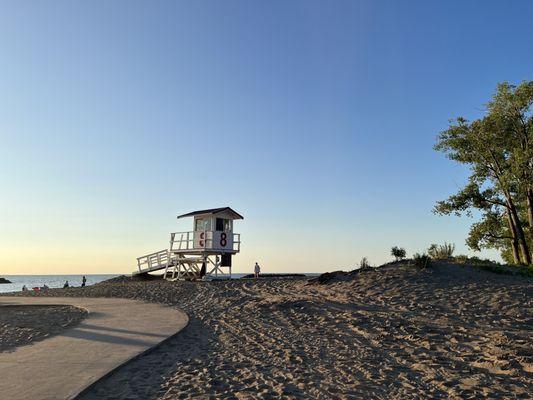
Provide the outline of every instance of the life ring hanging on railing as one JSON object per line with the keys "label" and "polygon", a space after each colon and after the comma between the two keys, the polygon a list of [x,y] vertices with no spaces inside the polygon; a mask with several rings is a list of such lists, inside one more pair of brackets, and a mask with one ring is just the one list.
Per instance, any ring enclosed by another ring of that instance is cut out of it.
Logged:
{"label": "life ring hanging on railing", "polygon": [[203,239],[205,238],[205,234],[206,233],[202,232],[200,234],[199,246],[202,247],[204,247],[204,241]]}
{"label": "life ring hanging on railing", "polygon": [[225,247],[227,244],[227,239],[226,241],[227,236],[225,232],[221,233],[220,245],[223,247]]}

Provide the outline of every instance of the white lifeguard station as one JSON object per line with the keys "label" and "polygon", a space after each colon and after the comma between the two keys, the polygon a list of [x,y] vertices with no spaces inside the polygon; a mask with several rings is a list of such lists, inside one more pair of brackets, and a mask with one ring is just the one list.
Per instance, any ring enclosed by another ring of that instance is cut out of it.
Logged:
{"label": "white lifeguard station", "polygon": [[131,275],[140,275],[164,269],[164,278],[169,280],[186,279],[203,279],[207,280],[220,277],[219,275],[231,277],[232,256],[240,251],[240,234],[233,232],[233,221],[245,218],[229,207],[223,207],[196,211],[181,215],[176,218],[193,217],[193,231],[175,232],[170,234],[170,244],[169,248],[137,258],[138,270],[134,271]]}

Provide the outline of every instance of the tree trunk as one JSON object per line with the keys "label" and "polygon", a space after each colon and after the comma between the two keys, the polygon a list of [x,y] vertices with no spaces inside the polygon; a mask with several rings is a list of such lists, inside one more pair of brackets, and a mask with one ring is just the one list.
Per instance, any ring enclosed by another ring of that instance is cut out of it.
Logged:
{"label": "tree trunk", "polygon": [[524,231],[521,222],[520,222],[517,210],[512,199],[508,195],[507,200],[510,214],[516,228],[517,238],[519,242],[520,248],[522,255],[522,259],[526,265],[531,265],[531,255],[528,248]]}
{"label": "tree trunk", "polygon": [[516,233],[516,228],[514,225],[513,221],[510,216],[509,212],[506,212],[506,216],[508,221],[509,229],[511,233],[512,238],[511,241],[512,250],[514,262],[516,264],[520,264],[521,262],[518,246],[517,234]]}
{"label": "tree trunk", "polygon": [[530,233],[531,242],[529,242],[533,244],[533,189],[529,188],[527,191],[527,211],[529,226],[529,235]]}

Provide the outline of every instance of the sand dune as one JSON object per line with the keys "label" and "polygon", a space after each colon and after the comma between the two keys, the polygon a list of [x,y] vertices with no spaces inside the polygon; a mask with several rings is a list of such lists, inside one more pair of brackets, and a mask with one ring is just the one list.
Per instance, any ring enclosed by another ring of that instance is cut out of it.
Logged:
{"label": "sand dune", "polygon": [[499,275],[458,266],[439,266],[426,270],[396,266],[361,272],[346,280],[323,285],[311,284],[306,279],[220,282],[136,282],[128,280],[100,284],[83,289],[53,290],[52,295],[122,296],[161,302],[180,307],[190,315],[190,325],[166,344],[126,366],[100,383],[82,398],[86,399],[177,398],[315,398],[319,399],[358,398],[400,399],[411,398],[477,398],[481,397],[530,398],[533,382],[533,352],[531,346],[533,280]]}

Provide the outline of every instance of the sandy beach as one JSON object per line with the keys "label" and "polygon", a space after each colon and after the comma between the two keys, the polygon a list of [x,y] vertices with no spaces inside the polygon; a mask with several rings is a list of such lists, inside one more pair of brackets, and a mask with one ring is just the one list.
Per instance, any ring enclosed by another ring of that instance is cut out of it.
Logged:
{"label": "sandy beach", "polygon": [[39,341],[58,334],[80,322],[87,314],[86,310],[71,306],[56,305],[52,306],[0,306],[0,352],[9,350],[19,346],[27,345],[36,341]]}
{"label": "sandy beach", "polygon": [[436,265],[428,270],[395,266],[360,272],[325,284],[310,283],[307,279],[279,279],[203,282],[136,281],[129,278],[119,278],[82,289],[78,288],[52,290],[49,295],[70,296],[126,297],[168,304],[183,309],[191,317],[189,326],[157,349],[126,365],[96,385],[83,399],[270,398],[375,398],[379,399],[432,398],[529,398],[533,385],[533,352],[531,348],[533,279],[505,276],[458,265]]}

